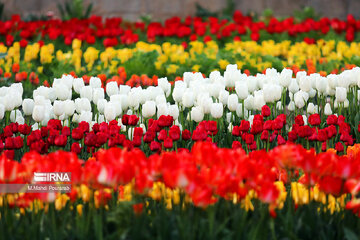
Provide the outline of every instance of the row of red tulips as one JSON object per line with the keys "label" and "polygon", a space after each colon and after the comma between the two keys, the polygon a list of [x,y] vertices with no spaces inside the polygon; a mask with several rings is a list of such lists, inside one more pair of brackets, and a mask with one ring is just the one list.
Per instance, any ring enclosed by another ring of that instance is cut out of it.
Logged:
{"label": "row of red tulips", "polygon": [[[0,34],[5,36],[5,45],[11,46],[14,40],[18,40],[22,42],[21,46],[26,46],[27,42],[38,37],[54,40],[61,38],[65,44],[70,45],[75,38],[85,41],[89,44],[94,44],[99,38],[105,46],[114,46],[120,44],[131,44],[136,43],[140,39],[154,42],[157,38],[166,37],[174,37],[186,40],[195,40],[200,37],[205,40],[216,39],[226,39],[234,36],[238,39],[243,35],[250,33],[251,39],[256,41],[261,40],[261,30],[271,34],[278,34],[287,33],[289,37],[295,37],[304,33],[313,32],[322,36],[327,34],[331,30],[338,34],[346,33],[346,40],[353,41],[356,32],[360,31],[360,20],[356,19],[351,15],[348,15],[347,20],[331,19],[324,17],[319,20],[307,19],[298,23],[292,16],[283,20],[279,20],[273,17],[266,23],[262,21],[256,21],[250,16],[245,16],[239,11],[235,11],[232,21],[211,17],[204,20],[198,17],[188,17],[183,21],[178,17],[173,17],[166,20],[164,24],[157,22],[151,22],[149,25],[142,22],[131,23],[123,21],[121,17],[108,18],[104,20],[99,16],[93,16],[88,19],[81,20],[77,19],[72,19],[67,21],[55,20],[24,22],[19,15],[15,15],[8,21],[0,21]],[[313,39],[306,37],[305,41],[312,43]]]}
{"label": "row of red tulips", "polygon": [[314,147],[317,152],[325,151],[329,148],[335,148],[340,155],[345,151],[347,146],[352,146],[356,140],[353,135],[356,130],[351,129],[344,116],[329,115],[322,123],[319,114],[312,114],[307,118],[308,125],[305,124],[303,115],[299,115],[294,118],[289,116],[287,120],[286,114],[281,114],[273,118],[270,115],[270,108],[265,105],[262,109],[262,113],[255,115],[251,123],[246,120],[241,120],[239,124],[232,127],[225,124],[225,119],[214,121],[209,120],[200,122],[195,128],[190,124],[182,129],[174,124],[173,117],[161,115],[158,120],[148,119],[146,129],[139,126],[139,118],[135,115],[123,115],[121,124],[116,120],[109,122],[95,123],[90,130],[90,123],[82,122],[77,125],[63,126],[60,120],[53,119],[49,121],[48,125],[33,131],[29,125],[14,123],[4,127],[0,135],[0,149],[10,158],[19,158],[25,152],[32,150],[42,154],[61,149],[68,150],[87,158],[98,149],[120,146],[130,150],[136,146],[148,153],[181,148],[189,148],[196,141],[207,141],[216,143],[220,147],[242,148],[248,151],[263,149],[269,149],[288,142],[299,143],[307,148]]}

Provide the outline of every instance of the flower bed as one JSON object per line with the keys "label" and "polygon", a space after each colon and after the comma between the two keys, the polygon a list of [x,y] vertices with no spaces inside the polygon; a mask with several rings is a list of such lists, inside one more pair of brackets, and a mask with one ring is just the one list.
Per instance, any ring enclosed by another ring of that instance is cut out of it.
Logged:
{"label": "flower bed", "polygon": [[104,23],[98,16],[83,20],[23,22],[17,15],[7,22],[0,22],[0,39],[6,42],[0,46],[0,86],[0,189],[17,184],[49,183],[35,174],[60,172],[72,174],[70,184],[61,178],[54,182],[56,186],[68,183],[69,192],[9,192],[0,194],[0,230],[7,240],[27,236],[32,239],[151,238],[177,239],[230,238],[261,239],[292,238],[356,239],[360,234],[360,145],[360,115],[359,111],[360,75],[357,38],[360,22],[351,16],[345,21],[325,18],[300,20],[292,18],[281,20],[266,18],[260,21],[236,11],[232,20],[187,18],[183,21],[177,18],[168,19],[163,23],[128,23],[119,18],[107,19]]}

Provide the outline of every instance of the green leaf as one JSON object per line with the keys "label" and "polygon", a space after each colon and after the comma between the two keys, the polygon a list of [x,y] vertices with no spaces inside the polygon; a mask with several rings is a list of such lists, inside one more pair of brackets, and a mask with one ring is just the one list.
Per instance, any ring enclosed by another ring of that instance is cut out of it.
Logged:
{"label": "green leaf", "polygon": [[354,232],[346,227],[344,227],[345,238],[348,240],[357,240],[359,239]]}

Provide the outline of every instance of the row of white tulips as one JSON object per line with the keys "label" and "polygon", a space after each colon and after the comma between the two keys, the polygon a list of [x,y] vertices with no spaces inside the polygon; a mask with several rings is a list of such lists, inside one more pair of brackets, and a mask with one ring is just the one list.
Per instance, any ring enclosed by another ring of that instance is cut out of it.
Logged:
{"label": "row of white tulips", "polygon": [[[110,121],[119,117],[124,113],[137,113],[146,119],[162,115],[170,115],[176,119],[190,119],[200,123],[207,115],[217,120],[227,113],[227,120],[233,114],[241,118],[252,119],[251,113],[255,110],[259,111],[263,105],[268,104],[283,112],[285,106],[289,112],[295,111],[299,114],[312,114],[322,110],[328,116],[339,107],[346,108],[351,104],[356,104],[360,91],[360,67],[345,71],[338,75],[334,74],[323,77],[316,73],[307,76],[305,72],[298,72],[294,79],[292,70],[284,69],[279,73],[274,69],[267,69],[265,74],[258,74],[254,76],[248,76],[239,71],[236,64],[227,66],[223,77],[219,71],[213,71],[207,79],[200,73],[184,72],[183,81],[176,81],[173,88],[166,78],[160,78],[156,87],[151,86],[146,88],[123,85],[118,86],[116,82],[107,83],[105,91],[101,86],[100,78],[92,77],[89,85],[85,86],[82,78],[74,78],[70,75],[64,75],[58,79],[54,79],[52,87],[41,86],[34,90],[32,99],[22,99],[23,88],[21,83],[16,83],[8,87],[0,87],[0,119],[3,119],[7,111],[11,122],[24,123],[31,116],[35,123],[35,129],[39,125],[46,125],[51,118],[75,122],[86,121],[90,123],[106,121]],[[349,94],[357,99],[346,99]],[[188,115],[182,116],[185,109]],[[72,96],[78,96],[75,100]]]}

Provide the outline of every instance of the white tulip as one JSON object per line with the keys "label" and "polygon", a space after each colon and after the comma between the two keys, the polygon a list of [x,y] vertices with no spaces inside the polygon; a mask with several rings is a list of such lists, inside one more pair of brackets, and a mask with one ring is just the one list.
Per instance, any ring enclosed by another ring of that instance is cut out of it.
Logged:
{"label": "white tulip", "polygon": [[212,103],[211,108],[211,116],[216,119],[221,118],[223,115],[223,104],[221,103]]}
{"label": "white tulip", "polygon": [[327,83],[327,79],[324,77],[320,77],[316,79],[316,87],[317,91],[318,91],[322,94],[324,94],[326,92],[328,84]]}
{"label": "white tulip", "polygon": [[79,120],[80,122],[84,121],[89,123],[89,125],[92,121],[92,112],[90,111],[82,111],[80,115]]}
{"label": "white tulip", "polygon": [[74,101],[70,100],[66,100],[64,106],[64,111],[67,116],[72,116],[74,114],[75,110],[75,105]]}
{"label": "white tulip", "polygon": [[293,93],[293,94],[299,91],[299,87],[296,79],[292,79],[290,84],[288,88],[289,90],[289,92]]}
{"label": "white tulip", "polygon": [[15,107],[14,100],[13,102],[11,96],[7,95],[6,95],[3,100],[3,104],[4,106],[6,111],[12,111]]}
{"label": "white tulip", "polygon": [[118,82],[112,81],[110,83],[109,81],[106,85],[106,92],[109,97],[111,96],[119,93],[119,89],[117,83]]}
{"label": "white tulip", "polygon": [[12,110],[10,114],[10,121],[12,122],[16,122],[16,118],[19,116],[22,117],[21,111],[17,109],[13,110]]}
{"label": "white tulip", "polygon": [[167,116],[168,114],[168,107],[166,103],[162,103],[158,105],[157,106],[157,115],[158,119],[161,115],[163,115]]}
{"label": "white tulip", "polygon": [[310,114],[315,114],[316,112],[316,108],[314,104],[310,102],[308,105],[307,109],[307,113]]}
{"label": "white tulip", "polygon": [[130,86],[126,85],[120,85],[119,88],[119,94],[124,94],[126,95],[130,92],[131,88]]}
{"label": "white tulip", "polygon": [[299,86],[302,91],[309,92],[311,88],[311,81],[310,77],[306,76],[302,76],[299,81]]}
{"label": "white tulip", "polygon": [[93,89],[93,98],[92,96],[93,103],[97,104],[97,103],[100,99],[104,99],[105,97],[104,89],[102,88],[97,88]]}
{"label": "white tulip", "polygon": [[33,121],[39,122],[43,121],[45,117],[45,109],[43,105],[35,105],[33,109],[32,118],[35,120]]}
{"label": "white tulip", "polygon": [[105,105],[107,104],[107,100],[105,99],[100,99],[97,103],[97,111],[98,109],[99,113],[104,114]]}
{"label": "white tulip", "polygon": [[254,107],[255,109],[260,111],[263,106],[266,105],[263,94],[261,93],[259,94],[255,94],[254,101]]}
{"label": "white tulip", "polygon": [[165,95],[161,95],[157,96],[155,101],[157,105],[164,103],[166,103],[166,100]]}
{"label": "white tulip", "polygon": [[24,98],[22,105],[22,109],[24,113],[24,115],[28,116],[32,114],[34,106],[34,100],[32,99],[27,99],[29,98],[25,99]]}
{"label": "white tulip", "polygon": [[278,101],[276,104],[276,109],[281,111],[282,109],[283,111],[283,105],[281,101]]}
{"label": "white tulip", "polygon": [[219,93],[219,100],[222,104],[226,106],[228,101],[229,93],[227,90],[221,90]]}
{"label": "white tulip", "polygon": [[100,78],[96,77],[91,77],[89,83],[89,85],[93,88],[101,88],[102,85],[101,82]]}
{"label": "white tulip", "polygon": [[211,107],[213,103],[212,98],[208,97],[205,97],[205,99],[204,97],[200,103],[201,106],[204,114],[209,114],[211,110]]}
{"label": "white tulip", "polygon": [[236,94],[232,94],[228,97],[227,106],[230,111],[236,111],[238,104],[238,96]]}
{"label": "white tulip", "polygon": [[244,101],[244,105],[246,109],[251,110],[255,109],[254,108],[254,97],[253,95],[249,95]]}
{"label": "white tulip", "polygon": [[326,103],[324,110],[324,114],[328,116],[328,115],[332,115],[332,111],[331,107],[329,103]]}
{"label": "white tulip", "polygon": [[79,98],[75,99],[75,107],[77,112],[80,113],[83,111],[91,111],[91,106],[90,101],[86,98]]}
{"label": "white tulip", "polygon": [[104,110],[104,114],[105,118],[108,122],[114,120],[116,117],[116,110],[115,106],[111,103],[107,103],[105,106]]}
{"label": "white tulip", "polygon": [[56,84],[55,90],[56,98],[60,100],[64,100],[72,98],[71,97],[71,90],[67,88],[67,86],[65,84],[61,83],[57,85]]}
{"label": "white tulip", "polygon": [[168,111],[169,111],[169,115],[173,117],[175,120],[178,119],[179,115],[179,109],[177,105],[175,103],[174,105],[170,105]]}
{"label": "white tulip", "polygon": [[156,111],[156,103],[153,101],[146,101],[144,105],[143,103],[142,110],[142,116],[145,118],[150,118],[155,115]]}
{"label": "white tulip", "polygon": [[279,83],[284,87],[288,87],[290,85],[292,77],[293,71],[290,69],[288,69],[284,68],[281,73],[280,76]]}
{"label": "white tulip", "polygon": [[65,105],[63,101],[58,101],[57,99],[54,103],[53,108],[54,114],[58,117],[63,114],[65,113]]}
{"label": "white tulip", "polygon": [[158,81],[158,85],[164,92],[164,93],[168,92],[171,88],[171,84],[169,83],[167,78],[166,77],[164,78],[159,78]]}
{"label": "white tulip", "polygon": [[346,88],[342,87],[336,87],[336,91],[335,96],[337,100],[338,103],[342,103],[346,100],[347,96],[347,93]]}
{"label": "white tulip", "polygon": [[293,111],[295,110],[295,105],[294,101],[290,101],[287,107],[288,110],[292,112]]}
{"label": "white tulip", "polygon": [[202,121],[204,117],[204,113],[203,113],[201,108],[199,107],[193,107],[191,111],[191,120],[194,120],[196,122],[200,122]]}
{"label": "white tulip", "polygon": [[182,97],[182,103],[184,107],[192,107],[194,105],[194,101],[195,97],[193,92],[191,91],[188,91],[184,92],[184,93]]}
{"label": "white tulip", "polygon": [[80,94],[80,90],[85,86],[84,82],[82,78],[75,78],[73,81],[73,88],[76,93]]}
{"label": "white tulip", "polygon": [[85,87],[81,88],[80,92],[80,96],[81,98],[85,98],[89,100],[90,101],[92,101],[93,95],[93,90],[91,86],[83,86]]}
{"label": "white tulip", "polygon": [[235,84],[235,90],[239,98],[239,99],[243,100],[247,98],[249,94],[247,83],[244,81],[237,81]]}

